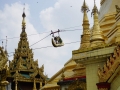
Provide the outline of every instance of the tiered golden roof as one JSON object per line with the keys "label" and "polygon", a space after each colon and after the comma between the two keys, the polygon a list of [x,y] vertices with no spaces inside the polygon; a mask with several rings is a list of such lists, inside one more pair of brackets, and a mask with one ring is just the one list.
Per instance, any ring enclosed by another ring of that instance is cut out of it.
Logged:
{"label": "tiered golden roof", "polygon": [[[32,84],[40,83],[39,89],[41,88],[44,83],[45,85],[46,80],[46,76],[43,74],[44,70],[44,66],[43,65],[40,69],[38,65],[38,60],[34,61],[33,57],[33,53],[31,48],[30,50],[29,43],[27,40],[27,34],[25,30],[26,27],[25,18],[26,17],[25,12],[23,12],[22,17],[23,17],[22,24],[22,31],[20,35],[20,40],[18,44],[18,48],[14,50],[16,51],[15,52],[13,60],[11,61],[9,66],[10,70],[11,76],[8,77],[13,79],[14,82],[15,80],[15,88],[17,88],[17,81],[24,82],[35,82]],[[34,85],[33,89],[36,90],[37,90],[34,84],[33,87]]]}
{"label": "tiered golden roof", "polygon": [[25,29],[25,25],[26,27],[25,22],[25,16],[26,16],[24,12],[23,13],[22,18],[23,16],[22,27],[22,31],[20,35],[20,40],[18,44],[18,49],[15,49],[14,59],[10,64],[10,69],[14,71],[15,70],[17,70],[22,71],[20,70],[26,71],[33,70],[31,69],[36,69],[38,66],[38,61],[34,61],[33,56],[32,49],[29,48],[29,42],[27,40],[27,35]]}
{"label": "tiered golden roof", "polygon": [[6,80],[6,79],[9,74],[9,70],[7,64],[8,59],[6,54],[4,50],[3,51],[3,47],[0,47],[0,90],[6,90],[5,86],[6,88],[6,84],[7,86],[9,82]]}
{"label": "tiered golden roof", "polygon": [[73,77],[77,77],[86,76],[86,72],[85,67],[83,64],[79,63],[77,65],[73,70],[74,74]]}

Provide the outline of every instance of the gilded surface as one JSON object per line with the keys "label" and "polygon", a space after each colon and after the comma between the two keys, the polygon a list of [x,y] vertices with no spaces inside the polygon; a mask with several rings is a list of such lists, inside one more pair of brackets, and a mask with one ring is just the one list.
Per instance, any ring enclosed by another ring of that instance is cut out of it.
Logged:
{"label": "gilded surface", "polygon": [[115,5],[116,11],[118,14],[120,11],[120,7],[117,5]]}
{"label": "gilded surface", "polygon": [[65,77],[64,73],[64,69],[62,69],[62,73],[60,81],[61,79],[62,81]]}
{"label": "gilded surface", "polygon": [[86,76],[86,72],[85,67],[83,64],[78,63],[76,67],[73,69],[74,73],[73,77],[82,76]]}
{"label": "gilded surface", "polygon": [[94,47],[96,47],[103,46],[103,48],[105,44],[104,40],[105,42],[102,31],[100,29],[98,18],[98,10],[96,5],[94,3],[94,9],[93,7],[92,13],[94,18],[94,22],[93,29],[92,29],[90,41],[91,45],[89,46]]}
{"label": "gilded surface", "polygon": [[84,1],[83,5],[81,9],[84,14],[83,19],[83,25],[82,23],[83,29],[83,35],[81,35],[81,44],[79,49],[81,50],[82,49],[89,48],[90,46],[90,38],[89,40],[90,36],[89,23],[88,16],[87,18],[87,13],[89,10],[89,9],[86,4],[85,0]]}
{"label": "gilded surface", "polygon": [[115,46],[111,46],[113,47],[107,47],[99,49],[92,50],[84,52],[79,53],[79,52],[75,54],[73,54],[72,58],[75,60],[80,60],[93,57],[96,57],[109,54],[113,53]]}
{"label": "gilded surface", "polygon": [[68,90],[87,90],[86,87],[86,83],[78,80],[76,79],[73,83],[72,82],[68,88],[65,89]]}
{"label": "gilded surface", "polygon": [[6,66],[6,64],[8,60],[7,56],[1,47],[0,48],[0,71],[4,69]]}
{"label": "gilded surface", "polygon": [[5,51],[4,52],[1,46],[0,49],[0,90],[6,90],[6,88],[5,88],[8,83],[8,81],[6,81],[7,75],[8,77],[9,72],[7,64],[8,59],[6,54]]}
{"label": "gilded surface", "polygon": [[107,60],[106,64],[104,64],[103,69],[99,68],[98,69],[99,82],[106,82],[112,75],[115,71],[119,65],[120,59],[120,46],[118,45],[116,49],[115,49],[113,54],[111,54],[111,55]]}
{"label": "gilded surface", "polygon": [[[15,52],[13,60],[10,62],[9,67],[11,75],[9,77],[13,79],[13,82],[15,82],[15,89],[17,90],[18,86],[17,88],[18,85],[16,84],[20,83],[17,81],[26,82],[33,82],[33,90],[36,90],[35,84],[38,83],[44,83],[45,85],[46,79],[47,77],[43,74],[44,72],[44,68],[43,64],[39,69],[38,62],[38,60],[35,61],[33,58],[33,54],[32,49],[30,49],[28,40],[27,39],[27,34],[25,30],[26,26],[25,19],[26,16],[24,12],[23,13],[22,18],[23,16],[22,25],[22,31],[20,35],[20,40],[18,44],[18,48],[14,50],[16,51]],[[41,88],[40,86],[39,88]]]}

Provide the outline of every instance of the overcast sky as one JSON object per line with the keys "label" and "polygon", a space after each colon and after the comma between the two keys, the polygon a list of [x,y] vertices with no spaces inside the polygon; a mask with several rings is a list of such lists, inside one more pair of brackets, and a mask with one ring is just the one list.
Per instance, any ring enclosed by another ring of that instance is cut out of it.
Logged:
{"label": "overcast sky", "polygon": [[[15,37],[19,37],[22,30],[21,28],[22,16],[24,5],[25,2],[26,23],[26,31],[28,36],[29,44],[33,50],[34,54],[34,60],[38,60],[40,68],[44,63],[44,73],[48,75],[48,77],[50,77],[63,67],[66,62],[72,57],[72,52],[73,50],[77,50],[80,46],[80,42],[76,43],[69,44],[65,44],[63,47],[55,48],[54,47],[42,48],[43,47],[52,46],[51,41],[52,36],[49,36],[38,43],[32,46],[31,45],[40,40],[48,35],[49,35],[51,30],[56,31],[59,29],[62,30],[75,30],[73,31],[68,31],[60,32],[60,35],[63,40],[64,43],[69,43],[73,42],[80,41],[80,36],[82,32],[82,26],[83,14],[81,11],[81,7],[83,3],[83,0],[17,0],[1,0],[0,5],[0,41],[1,41],[0,45],[2,46],[2,41],[4,41],[4,47],[5,45],[5,40],[1,40],[6,38],[6,36],[8,37],[7,48],[9,55],[9,60],[13,60],[13,54],[14,50],[18,47],[19,38],[12,38]],[[90,9],[90,12],[88,12],[88,17],[90,20],[91,27],[93,24],[93,20],[91,16],[91,11],[93,7],[94,0],[86,0],[86,2]],[[100,0],[95,0],[99,10],[100,4]],[[55,34],[56,37],[59,34]],[[31,34],[35,34],[36,35],[31,35]],[[8,39],[11,38],[13,39]]]}

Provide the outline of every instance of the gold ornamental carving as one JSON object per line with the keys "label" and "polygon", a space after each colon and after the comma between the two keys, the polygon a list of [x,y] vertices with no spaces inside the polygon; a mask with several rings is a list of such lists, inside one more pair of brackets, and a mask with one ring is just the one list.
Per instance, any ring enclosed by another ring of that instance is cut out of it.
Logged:
{"label": "gold ornamental carving", "polygon": [[[38,64],[38,60],[34,60],[33,55],[32,49],[30,49],[29,43],[27,38],[27,34],[25,29],[26,27],[25,16],[26,18],[25,12],[23,12],[22,17],[23,17],[22,24],[22,31],[20,35],[20,40],[18,44],[18,48],[16,50],[15,48],[15,53],[12,61],[10,61],[9,66],[10,71],[10,75],[9,78],[13,80],[12,83],[15,83],[15,87],[12,89],[16,88],[14,89],[17,90],[19,87],[19,83],[22,82],[29,83],[27,82],[32,82],[33,84],[33,85],[32,89],[34,90],[38,89],[34,86],[36,86],[36,83],[40,83],[40,82],[45,84],[46,80],[46,77],[43,72],[44,72],[44,66],[42,65],[43,66],[39,68]],[[39,87],[39,88],[40,89],[42,86]]]}
{"label": "gold ornamental carving", "polygon": [[99,66],[98,70],[99,82],[106,82],[112,75],[116,70],[118,67],[120,63],[120,45],[118,45],[115,49],[113,54],[110,54],[112,55],[108,58],[106,63],[104,65],[102,70]]}
{"label": "gold ornamental carving", "polygon": [[116,11],[118,14],[120,11],[120,7],[117,5],[115,5]]}
{"label": "gold ornamental carving", "polygon": [[4,52],[2,47],[0,47],[0,90],[6,90],[6,85],[10,82],[6,81],[6,79],[9,74],[9,70],[7,64],[8,58],[7,57],[7,53],[6,55],[5,50]]}
{"label": "gold ornamental carving", "polygon": [[65,89],[68,90],[87,90],[86,87],[86,83],[77,79],[72,83],[71,83],[69,87]]}

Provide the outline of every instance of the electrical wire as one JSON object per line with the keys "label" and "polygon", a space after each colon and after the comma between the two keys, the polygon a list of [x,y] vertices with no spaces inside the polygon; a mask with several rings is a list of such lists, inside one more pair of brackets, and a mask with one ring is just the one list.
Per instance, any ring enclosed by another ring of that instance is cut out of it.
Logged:
{"label": "electrical wire", "polygon": [[[59,30],[66,31],[74,31],[78,30],[82,30],[84,29],[80,29],[68,30],[64,30],[67,29],[78,27],[83,25],[78,25],[76,26],[70,27],[62,29]],[[27,35],[27,36],[38,35],[39,34],[50,33],[52,31],[47,31],[49,32],[45,32],[34,34]],[[12,39],[19,38],[21,37],[12,37],[10,38],[6,38],[8,39]],[[5,39],[0,39],[0,41],[7,40]],[[92,24],[94,23],[89,23]]]}
{"label": "electrical wire", "polygon": [[[39,34],[50,33],[52,31],[47,31],[49,32],[45,32],[34,34],[27,35],[27,36],[38,35]],[[78,25],[76,26],[70,27],[62,29],[59,30],[63,30],[72,28],[78,27],[83,25]],[[12,37],[10,38],[6,38],[8,39],[12,39],[19,38],[21,37]],[[5,39],[0,39],[0,41],[7,40]],[[82,30],[82,29],[81,28],[81,30]],[[69,31],[70,30],[68,30],[68,31]],[[72,31],[72,30],[71,29],[71,31]],[[74,30],[73,29],[73,31],[74,31]]]}
{"label": "electrical wire", "polygon": [[[43,38],[31,45],[30,46],[30,47],[36,44],[46,38],[52,34],[52,33]],[[69,31],[67,30],[60,30],[60,32]],[[81,29],[76,29],[74,30],[68,30],[71,31],[79,30]]]}
{"label": "electrical wire", "polygon": [[[83,29],[78,29],[68,30],[60,29],[60,32],[67,31],[74,31],[81,30]],[[38,35],[39,34],[50,33],[52,31],[49,31],[47,32],[40,33],[36,34],[32,34],[26,36],[29,36]],[[6,38],[8,39],[12,39],[19,38],[21,37],[14,37],[10,38]],[[0,41],[7,40],[5,39],[0,39]]]}
{"label": "electrical wire", "polygon": [[[72,31],[83,30],[81,29],[68,30],[64,30],[67,29],[77,27],[82,26],[80,25],[78,26],[76,26],[63,29],[60,29],[60,32],[68,31]],[[45,37],[36,42],[31,45],[30,46],[30,47],[36,44],[46,38],[52,34],[50,34]],[[47,32],[40,33],[36,34],[32,34],[26,36],[38,35],[39,34],[50,33],[52,31],[49,31]],[[45,48],[52,47],[54,46],[52,46],[45,46],[47,47],[36,48],[32,50]],[[19,37],[13,37],[11,38],[6,38],[8,39],[21,38]],[[77,42],[64,43],[67,44],[76,43],[80,41],[75,41]],[[0,41],[5,40],[7,39],[1,39]],[[10,54],[15,52],[9,52],[11,53],[7,53]],[[9,56],[10,57],[13,55]]]}
{"label": "electrical wire", "polygon": [[50,34],[48,35],[36,42],[31,45],[30,46],[30,47],[34,45],[43,40],[49,36],[50,36]]}
{"label": "electrical wire", "polygon": [[78,27],[83,25],[79,25],[75,26],[66,28],[63,29],[68,29]]}
{"label": "electrical wire", "polygon": [[[47,47],[43,47],[32,49],[33,50],[45,48],[52,47],[54,46],[45,46]],[[81,41],[76,41],[74,42],[64,43],[64,45],[69,44],[80,42]]]}
{"label": "electrical wire", "polygon": [[[49,31],[47,32],[46,32],[34,34],[26,35],[29,36],[38,35],[39,34],[50,33],[50,31]],[[14,37],[10,38],[6,38],[8,39],[12,39],[19,38],[21,37]],[[5,40],[7,39],[0,39],[0,41]]]}
{"label": "electrical wire", "polygon": [[[45,47],[35,48],[31,50],[33,50],[40,49],[52,47],[54,46],[47,46]],[[69,44],[80,42],[81,41],[74,41],[76,42],[72,42],[64,43],[64,45]],[[11,53],[7,53],[10,54],[15,52],[9,52]],[[10,55],[9,57],[13,56],[14,55]]]}
{"label": "electrical wire", "polygon": [[[51,35],[50,33],[49,35],[34,43],[34,44],[30,45],[30,47],[38,43],[39,42]],[[65,32],[65,31],[77,31],[77,30],[82,30],[82,29],[74,29],[74,30],[60,30],[60,32]],[[8,39],[20,38],[20,37],[7,38]],[[27,36],[37,35],[36,34],[32,34]],[[2,40],[6,40],[6,39],[2,39],[0,41],[2,41]],[[44,33],[48,33],[48,32],[44,32]],[[39,34],[43,34],[43,33],[39,33]],[[50,32],[50,31],[49,31]]]}
{"label": "electrical wire", "polygon": [[14,55],[12,55],[8,56],[10,55],[7,56],[10,57]]}
{"label": "electrical wire", "polygon": [[75,31],[82,30],[84,29],[80,29],[68,30],[64,30],[60,29],[60,32],[69,31]]}

